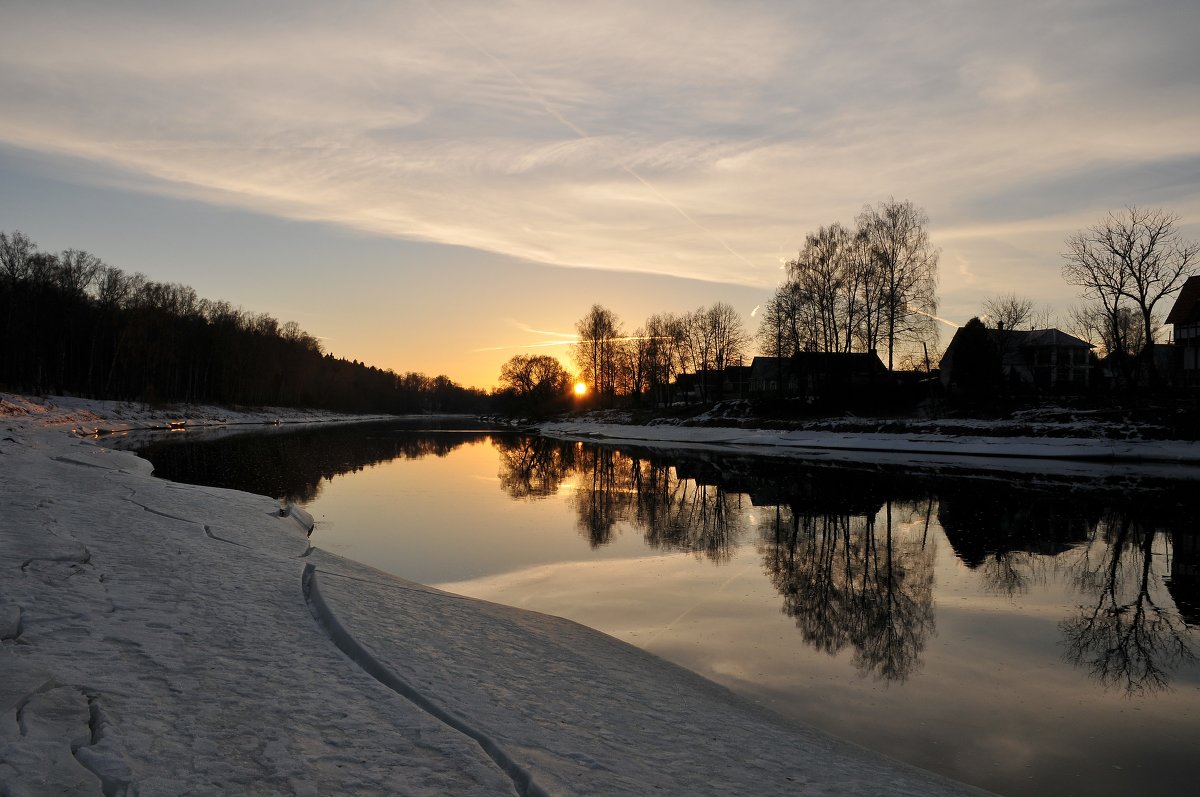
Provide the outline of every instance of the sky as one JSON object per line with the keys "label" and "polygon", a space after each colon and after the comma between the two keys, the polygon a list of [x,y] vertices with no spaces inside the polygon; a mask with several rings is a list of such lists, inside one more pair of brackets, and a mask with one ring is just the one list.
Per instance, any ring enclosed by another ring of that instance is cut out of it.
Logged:
{"label": "sky", "polygon": [[1181,2],[619,2],[586,4],[529,2],[61,2],[0,0],[0,231],[22,230],[47,251],[84,248],[114,266],[300,324],[334,354],[402,372],[444,373],[462,384],[492,387],[505,360],[518,353],[568,354],[561,342],[595,302],[614,310],[630,333],[651,314],[728,301],[750,329],[808,232],[835,221],[850,225],[863,207],[892,197],[924,207],[940,257],[940,317],[962,324],[992,295],[1016,292],[1063,316],[1079,294],[1060,277],[1065,237],[1126,206],[1161,207],[1180,216],[1184,237],[1200,240],[1200,3]]}

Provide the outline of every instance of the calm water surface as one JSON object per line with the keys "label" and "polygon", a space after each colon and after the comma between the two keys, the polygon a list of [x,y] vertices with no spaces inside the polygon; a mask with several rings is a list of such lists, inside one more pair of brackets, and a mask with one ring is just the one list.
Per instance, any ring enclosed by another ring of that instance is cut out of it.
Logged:
{"label": "calm water surface", "polygon": [[299,501],[318,519],[313,544],[409,579],[502,603],[569,617],[672,660],[782,713],[905,761],[1006,794],[1168,794],[1194,785],[1193,752],[1200,735],[1200,547],[1194,486],[1167,482],[1129,484],[1122,478],[1034,487],[1028,479],[956,478],[863,466],[833,467],[755,458],[657,454],[468,429],[412,430],[390,424],[252,435],[151,445],[142,451],[166,478],[232,487]]}

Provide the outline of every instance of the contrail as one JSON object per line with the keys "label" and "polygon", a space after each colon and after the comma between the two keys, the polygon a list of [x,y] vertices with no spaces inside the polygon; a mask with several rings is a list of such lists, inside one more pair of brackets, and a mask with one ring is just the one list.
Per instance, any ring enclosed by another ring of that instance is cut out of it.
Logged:
{"label": "contrail", "polygon": [[556,331],[547,331],[534,328],[527,324],[510,318],[506,320],[520,330],[528,333],[548,336],[565,339],[575,337],[575,333],[571,333]]}
{"label": "contrail", "polygon": [[743,575],[751,566],[747,565],[730,576],[710,594],[705,595],[656,632],[643,643],[647,647],[652,644],[661,636],[672,628],[714,595],[723,591],[736,579]]}
{"label": "contrail", "polygon": [[491,346],[476,348],[471,351],[475,352],[498,351],[516,349],[549,347],[571,345],[577,344],[578,340],[562,340],[560,341],[553,341],[522,344],[512,344],[496,346]]}
{"label": "contrail", "polygon": [[962,325],[944,318],[939,317],[914,307],[908,307],[907,309],[912,312],[928,317],[936,321],[944,324],[952,328],[957,329]]}
{"label": "contrail", "polygon": [[[546,99],[495,55],[471,38],[449,19],[440,13],[428,0],[424,0],[424,4],[427,8],[471,47],[487,58],[515,82],[549,115],[581,139],[586,140],[592,138],[587,132],[553,108]],[[754,268],[754,264],[713,231],[700,223],[684,209],[662,193],[659,189],[632,167],[623,161],[619,161],[620,168],[639,182],[664,204],[671,208],[688,222],[722,246],[725,250],[748,266]]]}

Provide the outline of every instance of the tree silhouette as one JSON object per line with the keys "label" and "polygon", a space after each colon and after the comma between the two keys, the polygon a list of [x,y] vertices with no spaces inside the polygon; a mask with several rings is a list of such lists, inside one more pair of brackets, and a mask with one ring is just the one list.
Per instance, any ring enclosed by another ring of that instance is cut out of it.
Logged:
{"label": "tree silhouette", "polygon": [[[1145,209],[1132,206],[1123,212],[1109,214],[1104,220],[1067,238],[1062,273],[1066,282],[1081,287],[1084,298],[1094,303],[1092,309],[1079,312],[1081,324],[1089,312],[1103,319],[1101,336],[1110,352],[1119,359],[1129,354],[1136,354],[1153,341],[1157,330],[1156,308],[1162,300],[1178,292],[1200,264],[1200,243],[1183,240],[1178,229],[1179,217],[1160,209]],[[1142,345],[1135,347],[1130,340],[1129,319],[1122,314],[1134,314],[1139,322],[1136,335]],[[1152,356],[1146,358],[1152,381],[1156,377]]]}
{"label": "tree silhouette", "polygon": [[793,617],[806,642],[831,656],[849,647],[856,667],[885,681],[905,681],[918,667],[927,639],[934,632],[932,549],[925,540],[897,540],[893,533],[893,504],[889,501],[872,513],[860,515],[805,511],[802,505],[776,509],[776,521],[765,537],[765,565],[776,589],[784,596],[784,612]]}
{"label": "tree silhouette", "polygon": [[1162,578],[1153,573],[1154,544],[1157,536],[1154,530],[1135,523],[1128,513],[1110,515],[1096,530],[1110,535],[1099,562],[1092,562],[1089,549],[1085,551],[1075,570],[1077,585],[1083,593],[1094,595],[1094,606],[1081,606],[1078,615],[1059,624],[1064,636],[1065,659],[1074,665],[1087,668],[1091,676],[1106,686],[1118,689],[1129,695],[1160,691],[1168,687],[1171,672],[1181,664],[1196,660],[1185,625],[1177,613],[1159,604],[1152,595],[1153,582]]}
{"label": "tree silhouette", "polygon": [[500,457],[499,479],[502,489],[510,496],[517,499],[531,499],[544,498],[556,493],[575,468],[575,445],[536,436],[522,436],[514,438],[498,438],[494,441]]}
{"label": "tree silhouette", "polygon": [[548,355],[524,355],[518,354],[509,359],[501,368],[500,382],[512,406],[535,417],[542,417],[565,407],[571,383],[570,376],[557,359]]}
{"label": "tree silhouette", "polygon": [[443,376],[400,375],[324,353],[318,340],[291,322],[281,324],[269,315],[248,313],[225,302],[201,299],[191,287],[157,282],[107,266],[86,251],[70,249],[58,254],[39,252],[28,238],[17,231],[0,236],[0,387],[37,394],[61,393],[122,400],[315,407],[353,412],[486,411],[489,399],[479,391],[465,389]]}

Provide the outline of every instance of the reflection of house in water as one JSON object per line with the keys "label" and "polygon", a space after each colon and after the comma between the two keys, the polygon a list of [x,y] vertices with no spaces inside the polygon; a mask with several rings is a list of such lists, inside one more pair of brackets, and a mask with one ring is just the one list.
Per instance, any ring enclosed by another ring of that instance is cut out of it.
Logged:
{"label": "reflection of house in water", "polygon": [[767,460],[723,457],[718,463],[700,459],[679,459],[674,461],[674,470],[678,478],[694,480],[697,484],[719,486],[723,491],[748,495],[752,505],[758,507],[780,506],[801,509],[807,513],[849,515],[869,517],[875,515],[889,498],[911,493],[912,488],[903,489],[893,477],[875,473],[871,474]]}
{"label": "reflection of house in water", "polygon": [[970,488],[944,491],[939,500],[938,518],[947,538],[959,559],[970,568],[977,569],[990,559],[1016,552],[1055,556],[1086,542],[1090,530],[1098,519],[1093,502],[1065,498],[1061,495],[1023,491],[1019,501],[1014,501],[1014,491],[1010,486],[990,487],[979,483]]}
{"label": "reflection of house in water", "polygon": [[806,513],[816,515],[829,515],[862,517],[867,518],[873,517],[884,507],[884,499],[863,491],[841,490],[824,490],[810,481],[794,485],[790,485],[785,488],[780,485],[759,485],[745,489],[754,507],[788,507],[794,511],[802,510]]}
{"label": "reflection of house in water", "polygon": [[1190,626],[1200,626],[1200,532],[1185,532],[1171,531],[1172,548],[1171,569],[1167,586],[1178,611],[1184,622]]}

